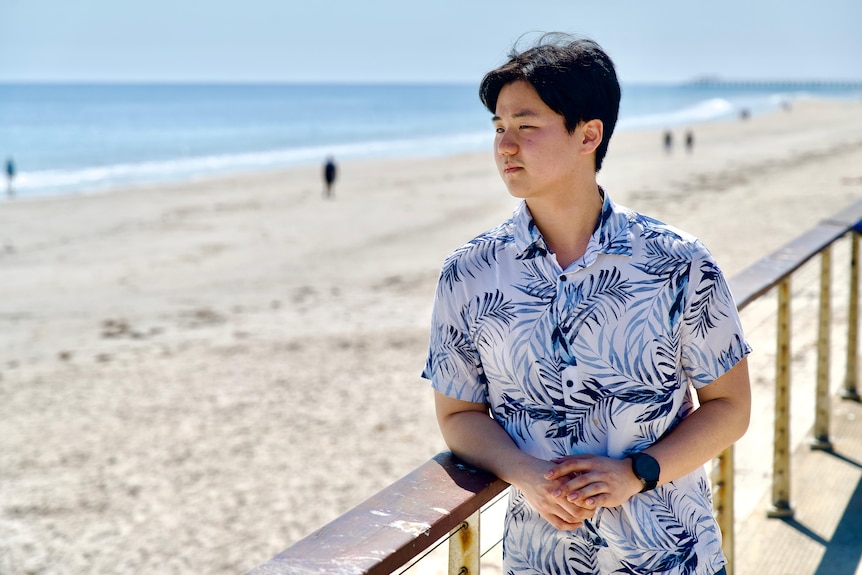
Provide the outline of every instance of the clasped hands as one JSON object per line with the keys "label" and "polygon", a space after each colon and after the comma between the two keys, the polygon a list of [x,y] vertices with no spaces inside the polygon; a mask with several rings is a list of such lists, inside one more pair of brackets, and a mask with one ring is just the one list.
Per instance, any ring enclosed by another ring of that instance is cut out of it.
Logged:
{"label": "clasped hands", "polygon": [[641,490],[642,485],[632,471],[629,459],[616,459],[593,455],[572,455],[545,462],[536,459],[535,476],[519,487],[532,507],[557,529],[566,530],[575,530],[581,527],[585,519],[593,517],[598,507],[614,507],[620,505]]}

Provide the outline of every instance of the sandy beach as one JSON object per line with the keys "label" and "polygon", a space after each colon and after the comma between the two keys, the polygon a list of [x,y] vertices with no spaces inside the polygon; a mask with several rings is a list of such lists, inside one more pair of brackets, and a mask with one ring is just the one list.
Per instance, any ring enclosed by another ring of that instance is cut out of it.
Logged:
{"label": "sandy beach", "polygon": [[[65,197],[0,202],[0,575],[122,573],[237,575],[253,568],[445,449],[435,425],[430,387],[419,376],[424,363],[433,293],[442,260],[454,247],[508,217],[515,205],[496,173],[490,151],[459,156],[359,161],[341,164],[334,199],[325,200],[319,166]],[[799,101],[792,109],[750,119],[694,126],[695,151],[665,153],[657,130],[615,134],[599,180],[615,201],[673,224],[702,238],[729,277],[862,196],[862,102]],[[751,357],[756,418],[737,455],[743,482],[736,487],[745,502],[756,500],[765,488],[771,451],[771,336],[768,323],[754,310],[742,317],[757,352]],[[799,354],[799,369],[811,369],[811,361]]]}

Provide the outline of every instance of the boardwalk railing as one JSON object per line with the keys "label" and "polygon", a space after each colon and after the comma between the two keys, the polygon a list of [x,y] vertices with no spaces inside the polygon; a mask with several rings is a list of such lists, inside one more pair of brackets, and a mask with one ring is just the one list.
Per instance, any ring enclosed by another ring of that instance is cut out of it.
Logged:
{"label": "boardwalk railing", "polygon": [[[381,575],[400,572],[431,548],[449,541],[449,575],[479,574],[479,530],[481,513],[509,487],[505,482],[462,463],[449,453],[441,453],[398,481],[253,570],[247,575]],[[832,246],[848,234],[850,243],[846,362],[842,396],[857,401],[859,235],[862,231],[862,199],[810,229],[770,255],[764,257],[729,280],[739,311],[777,289],[774,445],[770,517],[793,516],[790,483],[791,280],[795,272],[815,256],[820,255],[820,290],[818,311],[816,411],[812,448],[829,449],[829,389]],[[722,531],[729,574],[733,572],[734,480],[733,446],[715,458],[712,478],[716,516]]]}

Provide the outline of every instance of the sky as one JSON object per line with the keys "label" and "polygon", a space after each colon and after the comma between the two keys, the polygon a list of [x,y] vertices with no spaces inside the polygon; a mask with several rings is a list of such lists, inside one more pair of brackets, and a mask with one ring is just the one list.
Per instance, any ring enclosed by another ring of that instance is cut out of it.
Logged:
{"label": "sky", "polygon": [[0,82],[432,82],[477,83],[485,72],[503,62],[510,47],[525,34],[554,30],[594,38],[612,56],[622,83],[674,83],[707,76],[730,80],[862,80],[862,0],[619,0],[495,0],[438,0],[417,2],[405,0],[0,0]]}

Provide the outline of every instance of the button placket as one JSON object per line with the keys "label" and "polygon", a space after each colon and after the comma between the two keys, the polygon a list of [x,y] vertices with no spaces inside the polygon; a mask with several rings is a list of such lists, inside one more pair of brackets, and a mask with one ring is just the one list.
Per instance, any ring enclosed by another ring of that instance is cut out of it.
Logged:
{"label": "button placket", "polygon": [[571,365],[565,367],[562,372],[562,378],[563,388],[566,396],[570,398],[574,396],[578,387],[579,379],[579,370],[577,365]]}
{"label": "button placket", "polygon": [[[577,365],[567,365],[562,369],[561,378],[563,386],[563,395],[565,396],[567,404],[571,404],[571,400],[578,386],[579,378],[579,371]],[[557,325],[561,325],[566,315],[565,310],[567,298],[566,297],[566,288],[571,286],[566,273],[559,275],[558,289],[558,293],[556,305]],[[563,337],[565,349],[564,352],[569,358],[573,357],[570,340],[573,334],[569,333],[563,333]]]}

